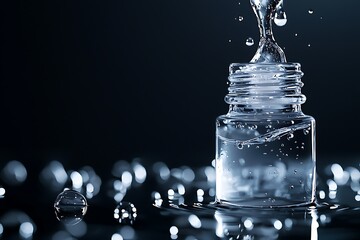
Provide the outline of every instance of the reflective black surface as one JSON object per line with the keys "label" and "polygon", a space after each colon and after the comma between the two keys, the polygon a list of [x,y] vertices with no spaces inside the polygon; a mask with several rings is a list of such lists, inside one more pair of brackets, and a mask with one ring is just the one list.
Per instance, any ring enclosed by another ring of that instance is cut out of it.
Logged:
{"label": "reflective black surface", "polygon": [[[50,239],[54,240],[75,239],[109,239],[113,240],[132,239],[261,239],[358,239],[360,219],[360,184],[359,161],[354,158],[346,163],[330,162],[323,166],[319,163],[318,172],[317,206],[290,208],[267,208],[261,209],[241,208],[213,203],[214,199],[215,170],[212,165],[196,168],[185,166],[170,168],[163,162],[150,163],[140,158],[129,161],[116,161],[106,175],[100,177],[93,168],[86,166],[76,170],[65,169],[61,162],[53,161],[43,168],[39,174],[28,174],[24,165],[19,161],[6,163],[2,169],[0,195],[0,232],[3,239]],[[59,217],[59,209],[66,213]]]}

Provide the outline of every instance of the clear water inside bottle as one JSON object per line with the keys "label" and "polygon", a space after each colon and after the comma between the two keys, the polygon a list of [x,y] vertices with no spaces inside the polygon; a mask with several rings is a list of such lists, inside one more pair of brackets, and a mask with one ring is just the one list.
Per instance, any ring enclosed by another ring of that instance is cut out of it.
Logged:
{"label": "clear water inside bottle", "polygon": [[315,122],[312,117],[301,114],[279,114],[281,115],[263,116],[251,115],[233,118],[227,115],[220,116],[217,120],[216,187],[216,197],[218,202],[253,207],[260,206],[289,206],[313,203],[315,198],[315,143],[314,134]]}

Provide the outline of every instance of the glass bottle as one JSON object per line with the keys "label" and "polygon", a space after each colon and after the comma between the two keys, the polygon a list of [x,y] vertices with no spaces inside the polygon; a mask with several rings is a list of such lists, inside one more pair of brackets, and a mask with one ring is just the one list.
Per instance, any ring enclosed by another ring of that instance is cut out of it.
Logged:
{"label": "glass bottle", "polygon": [[216,201],[220,203],[248,207],[266,207],[299,206],[315,203],[315,162],[315,121],[313,117],[305,115],[301,110],[301,105],[305,102],[306,98],[301,92],[302,83],[301,78],[303,74],[299,63],[258,63],[242,64],[236,63],[230,65],[229,86],[229,92],[225,98],[225,102],[229,104],[229,113],[219,116],[216,121]]}

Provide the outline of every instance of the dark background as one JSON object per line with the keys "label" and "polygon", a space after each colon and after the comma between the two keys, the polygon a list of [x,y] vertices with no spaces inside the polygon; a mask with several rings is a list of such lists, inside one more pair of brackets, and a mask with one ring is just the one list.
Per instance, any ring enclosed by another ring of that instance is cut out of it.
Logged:
{"label": "dark background", "polygon": [[[77,166],[89,164],[98,169],[106,169],[119,159],[129,159],[140,156],[151,161],[161,160],[176,166],[185,164],[198,165],[209,164],[215,153],[215,117],[228,111],[223,99],[227,91],[228,65],[233,62],[248,62],[255,52],[258,39],[256,21],[248,1],[218,0],[101,0],[64,0],[22,1],[1,1],[0,12],[0,59],[0,161],[18,159],[35,169],[54,159]],[[360,54],[358,9],[360,2],[355,0],[340,1],[285,1],[288,24],[282,28],[274,26],[275,36],[280,46],[284,47],[289,62],[301,62],[305,75],[303,92],[309,100],[303,105],[304,112],[315,117],[317,121],[317,139],[319,156],[335,154],[345,155],[359,153],[357,137],[360,133],[358,111],[360,102],[358,68]],[[251,48],[245,45],[246,37],[253,37],[256,43]],[[239,16],[245,17],[243,22],[235,20]],[[313,8],[313,15],[307,12]]]}

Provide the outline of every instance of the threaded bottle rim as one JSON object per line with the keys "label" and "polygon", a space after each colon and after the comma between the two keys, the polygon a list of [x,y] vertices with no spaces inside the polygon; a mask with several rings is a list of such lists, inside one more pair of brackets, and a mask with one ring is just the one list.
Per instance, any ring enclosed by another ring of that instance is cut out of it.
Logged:
{"label": "threaded bottle rim", "polygon": [[259,64],[253,63],[248,63],[244,64],[240,63],[232,63],[229,68],[229,94],[226,95],[225,100],[228,104],[252,108],[274,108],[276,109],[291,105],[298,105],[302,104],[306,101],[306,97],[301,92],[301,88],[303,85],[301,78],[303,74],[300,63],[263,63]]}

